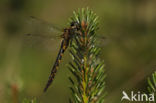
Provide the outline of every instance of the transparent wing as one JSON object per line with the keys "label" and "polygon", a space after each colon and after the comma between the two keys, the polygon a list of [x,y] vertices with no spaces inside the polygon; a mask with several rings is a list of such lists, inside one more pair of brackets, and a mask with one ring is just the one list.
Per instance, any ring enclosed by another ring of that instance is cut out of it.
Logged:
{"label": "transparent wing", "polygon": [[49,50],[50,48],[58,46],[59,43],[60,45],[60,34],[61,36],[63,32],[62,32],[60,28],[59,28],[53,24],[47,22],[43,20],[33,17],[28,17],[30,18],[25,18],[24,25],[25,28],[24,29],[21,35],[22,40],[24,45],[27,46],[33,47],[38,48],[36,47],[45,48]]}
{"label": "transparent wing", "polygon": [[110,39],[109,38],[102,35],[98,35],[95,37],[96,41],[96,45],[101,48],[102,48],[107,45],[110,41]]}
{"label": "transparent wing", "polygon": [[47,51],[56,51],[56,53],[59,48],[60,46],[61,39],[56,38],[58,39],[53,39],[53,37],[51,38],[46,37],[46,39],[44,36],[44,38],[41,36],[36,36],[32,35],[34,36],[26,36],[23,38],[22,36],[22,43],[24,48],[32,48],[41,49]]}
{"label": "transparent wing", "polygon": [[53,38],[57,37],[62,34],[62,30],[58,27],[53,24],[49,23],[45,21],[31,16],[32,17],[29,17],[26,21],[25,25],[25,29],[24,33],[25,32],[24,34],[28,36],[39,36],[45,38],[50,38],[54,37]]}

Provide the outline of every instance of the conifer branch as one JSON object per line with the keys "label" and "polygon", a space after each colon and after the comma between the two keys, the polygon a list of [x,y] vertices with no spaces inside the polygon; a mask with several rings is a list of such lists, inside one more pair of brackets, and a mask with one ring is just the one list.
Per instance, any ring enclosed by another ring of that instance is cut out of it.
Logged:
{"label": "conifer branch", "polygon": [[[99,49],[96,45],[96,33],[98,29],[98,23],[99,25],[98,18],[95,13],[87,8],[88,9],[78,9],[78,12],[73,11],[73,17],[71,17],[70,22],[76,22],[80,24],[80,33],[79,31],[78,35],[74,36],[72,41],[71,46],[69,51],[72,57],[72,62],[69,63],[68,67],[71,72],[75,78],[71,77],[69,77],[69,79],[73,86],[71,87],[70,88],[72,92],[73,99],[69,101],[71,102],[69,103],[103,103],[105,94],[104,90],[105,88],[105,77],[106,77],[104,69],[104,65],[103,60],[102,62],[99,58],[100,47]],[[76,78],[76,82],[75,80]]]}

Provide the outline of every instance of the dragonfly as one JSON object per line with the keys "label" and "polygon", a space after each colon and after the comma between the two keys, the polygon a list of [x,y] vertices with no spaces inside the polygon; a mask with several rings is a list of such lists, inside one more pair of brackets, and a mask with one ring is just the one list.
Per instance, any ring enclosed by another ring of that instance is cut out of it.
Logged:
{"label": "dragonfly", "polygon": [[[70,26],[68,28],[64,28],[62,33],[61,31],[58,27],[54,26],[55,25],[42,20],[35,17],[30,17],[30,21],[29,19],[28,23],[30,27],[29,28],[33,29],[34,26],[37,29],[33,31],[30,31],[32,32],[26,34],[26,36],[31,37],[37,37],[46,38],[44,39],[48,38],[48,39],[52,37],[52,38],[56,38],[51,36],[53,35],[51,34],[59,34],[59,38],[60,37],[62,38],[59,51],[55,61],[52,68],[51,67],[51,72],[49,78],[45,87],[43,91],[46,92],[49,87],[52,83],[58,70],[59,66],[60,63],[63,55],[66,50],[70,44],[72,40],[73,36],[78,35],[79,35],[80,31],[80,29],[81,25],[77,22],[71,22]],[[104,41],[105,37],[104,37],[99,37],[102,38]]]}
{"label": "dragonfly", "polygon": [[44,92],[46,92],[46,91],[52,82],[54,78],[56,73],[61,60],[63,55],[65,51],[69,45],[69,43],[71,39],[74,35],[75,34],[77,34],[80,29],[80,26],[78,22],[71,22],[70,27],[69,28],[65,28],[64,31],[64,32],[61,36],[62,38],[61,45],[58,55],[54,64],[52,68],[51,73],[49,77],[49,79],[47,83],[45,89],[44,87]]}

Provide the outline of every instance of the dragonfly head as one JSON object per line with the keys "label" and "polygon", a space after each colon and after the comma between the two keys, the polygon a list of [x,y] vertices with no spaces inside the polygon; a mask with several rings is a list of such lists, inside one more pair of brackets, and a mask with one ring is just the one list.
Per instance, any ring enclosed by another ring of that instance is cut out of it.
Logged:
{"label": "dragonfly head", "polygon": [[80,24],[79,23],[74,21],[73,23],[72,21],[70,25],[73,29],[80,30]]}

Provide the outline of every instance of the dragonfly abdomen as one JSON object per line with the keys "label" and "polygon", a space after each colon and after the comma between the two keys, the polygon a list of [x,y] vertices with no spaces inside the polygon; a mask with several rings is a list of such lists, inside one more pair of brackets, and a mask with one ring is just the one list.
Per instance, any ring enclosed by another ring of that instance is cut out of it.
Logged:
{"label": "dragonfly abdomen", "polygon": [[60,62],[65,51],[68,46],[68,44],[66,40],[62,40],[60,49],[57,57],[53,67],[51,71],[51,73],[49,77],[49,79],[44,90],[45,93],[46,91],[50,85],[52,83],[58,69]]}

